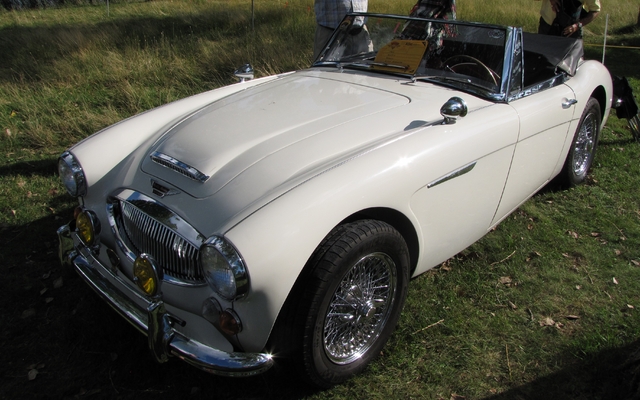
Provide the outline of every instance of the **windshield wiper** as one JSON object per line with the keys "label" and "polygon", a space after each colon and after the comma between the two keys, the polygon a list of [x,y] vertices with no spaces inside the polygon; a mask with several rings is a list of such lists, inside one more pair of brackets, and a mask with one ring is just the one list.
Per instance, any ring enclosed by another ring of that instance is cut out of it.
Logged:
{"label": "windshield wiper", "polygon": [[425,75],[423,76],[414,76],[412,79],[413,82],[420,80],[429,81],[433,80],[438,81],[452,81],[464,83],[472,83],[470,79],[466,78],[454,77],[439,75]]}
{"label": "windshield wiper", "polygon": [[372,62],[371,64],[374,66],[397,69],[403,70],[407,70],[409,67],[405,65],[390,64],[386,63],[378,62]]}
{"label": "windshield wiper", "polygon": [[479,84],[474,82],[468,78],[457,77],[438,75],[426,75],[424,76],[415,76],[412,78],[412,82],[419,80],[428,81],[432,81],[446,83],[454,82],[469,85],[480,88],[484,90],[491,90],[487,86]]}
{"label": "windshield wiper", "polygon": [[408,69],[408,66],[402,65],[391,64],[379,62],[341,62],[337,63],[337,67],[353,67],[360,68],[371,69],[375,66],[388,68],[397,69],[404,71]]}
{"label": "windshield wiper", "polygon": [[369,63],[365,62],[340,62],[336,63],[336,68],[343,68],[348,67],[346,68],[352,67],[356,68],[371,69],[372,67],[373,66]]}

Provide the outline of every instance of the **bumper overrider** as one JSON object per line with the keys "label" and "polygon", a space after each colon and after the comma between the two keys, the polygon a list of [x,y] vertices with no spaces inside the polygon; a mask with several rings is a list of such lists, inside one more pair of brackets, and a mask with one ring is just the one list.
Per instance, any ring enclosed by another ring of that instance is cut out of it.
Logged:
{"label": "bumper overrider", "polygon": [[[264,372],[274,364],[270,354],[260,353],[227,352],[216,349],[184,336],[173,328],[174,324],[184,324],[184,322],[168,313],[161,295],[150,300],[136,291],[123,279],[115,274],[111,274],[112,278],[120,282],[127,293],[117,287],[102,275],[101,271],[112,273],[81,244],[77,246],[74,241],[71,228],[68,223],[57,230],[59,241],[59,256],[62,264],[74,266],[76,271],[103,300],[141,332],[147,335],[150,351],[158,362],[167,362],[170,356],[175,356],[196,367],[216,375],[231,376],[249,376]],[[137,298],[138,302],[132,301],[131,297]]]}

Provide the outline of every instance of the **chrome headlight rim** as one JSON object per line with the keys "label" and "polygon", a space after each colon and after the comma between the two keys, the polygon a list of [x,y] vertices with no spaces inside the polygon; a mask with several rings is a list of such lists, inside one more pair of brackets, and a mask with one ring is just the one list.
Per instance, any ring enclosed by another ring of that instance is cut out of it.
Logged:
{"label": "chrome headlight rim", "polygon": [[[241,298],[247,295],[250,286],[249,275],[245,263],[237,249],[228,241],[224,237],[218,236],[213,236],[206,240],[202,245],[199,252],[200,262],[207,282],[212,289],[226,300],[233,301]],[[230,273],[233,278],[233,282],[223,282],[215,279],[210,272],[215,272],[216,268],[220,271]],[[224,264],[214,265],[206,260],[209,251],[216,251],[223,261],[224,259]]]}
{"label": "chrome headlight rim", "polygon": [[66,150],[59,158],[58,163],[58,173],[68,193],[72,196],[77,197],[85,196],[87,192],[86,178],[83,170],[79,163],[73,154]]}

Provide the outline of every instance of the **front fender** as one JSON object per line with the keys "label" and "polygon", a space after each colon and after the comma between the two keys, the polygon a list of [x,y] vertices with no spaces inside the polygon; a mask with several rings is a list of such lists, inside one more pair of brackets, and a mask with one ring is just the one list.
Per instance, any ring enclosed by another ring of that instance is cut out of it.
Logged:
{"label": "front fender", "polygon": [[[362,210],[374,207],[384,207],[402,212],[417,229],[417,222],[410,211],[408,187],[398,170],[401,166],[392,167],[397,156],[388,152],[380,157],[364,156],[362,160],[352,161],[324,173],[286,193],[257,211],[224,234],[239,251],[246,263],[250,275],[251,291],[247,298],[236,302],[233,307],[243,322],[243,331],[239,337],[246,351],[262,350],[265,345],[277,317],[298,276],[318,245],[331,230],[347,217]],[[354,181],[353,176],[368,177],[360,181]]]}
{"label": "front fender", "polygon": [[278,78],[276,75],[235,84],[209,91],[170,103],[142,113],[119,122],[104,129],[90,136],[72,147],[70,151],[76,156],[84,170],[89,187],[99,180],[125,158],[147,141],[155,141],[165,133],[169,128],[190,115],[209,104],[232,94]]}
{"label": "front fender", "polygon": [[[238,336],[247,351],[261,351],[265,345],[275,321],[297,278],[319,244],[332,229],[346,219],[364,210],[375,209],[393,210],[416,233],[417,275],[459,251],[458,246],[473,242],[485,233],[496,206],[495,202],[478,201],[481,214],[471,221],[466,220],[467,213],[456,213],[462,216],[444,232],[436,226],[428,225],[432,235],[459,238],[453,245],[429,243],[429,251],[425,246],[425,237],[434,238],[424,232],[422,223],[442,210],[428,206],[435,195],[441,204],[452,196],[458,199],[469,198],[464,189],[483,187],[489,178],[495,187],[488,199],[501,192],[511,152],[515,120],[506,105],[493,111],[488,107],[478,111],[475,117],[455,124],[423,126],[400,134],[393,140],[321,173],[300,184],[258,209],[226,231],[225,235],[239,251],[246,263],[251,283],[251,292],[246,298],[235,302],[234,308],[243,322],[243,332]],[[474,161],[479,161],[474,173],[429,190],[427,185]],[[497,111],[502,117],[503,125],[492,125],[487,122],[495,117]],[[461,236],[456,226],[461,225],[467,227]],[[471,129],[479,124],[483,129]]]}
{"label": "front fender", "polygon": [[606,124],[613,102],[613,85],[611,76],[609,72],[600,62],[592,60],[588,60],[579,65],[575,76],[570,79],[566,83],[574,92],[578,101],[576,111],[573,118],[579,120],[590,97],[594,96],[597,92],[604,92],[602,99],[598,99],[601,105],[603,115],[602,118],[601,129]]}

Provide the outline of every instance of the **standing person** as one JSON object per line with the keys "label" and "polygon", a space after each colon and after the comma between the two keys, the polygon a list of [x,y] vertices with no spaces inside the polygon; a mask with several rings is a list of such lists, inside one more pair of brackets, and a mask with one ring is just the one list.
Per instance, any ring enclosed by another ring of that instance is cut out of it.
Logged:
{"label": "standing person", "polygon": [[542,0],[538,33],[542,34],[571,37],[574,38],[582,38],[582,27],[593,21],[601,10],[600,0]]}
{"label": "standing person", "polygon": [[418,0],[410,12],[410,17],[417,17],[437,19],[454,20],[456,19],[456,4],[455,0]]}
{"label": "standing person", "polygon": [[[452,20],[456,20],[456,7],[455,0],[418,0],[410,12],[409,17],[416,17],[433,19]],[[412,21],[405,26],[401,36],[406,39],[421,40],[429,36],[436,37],[439,47],[442,43],[442,39],[447,33],[445,28],[450,28],[445,25],[437,26],[438,32],[432,32],[432,27],[431,23]]]}
{"label": "standing person", "polygon": [[[428,40],[428,46],[421,64],[421,68],[428,66],[434,68],[442,68],[442,62],[440,55],[444,49],[444,37],[454,37],[456,34],[455,26],[443,23],[439,24],[423,21],[409,21],[405,26],[398,38],[412,40]],[[456,20],[456,7],[455,0],[418,0],[410,12],[410,17],[415,17],[444,20]]]}
{"label": "standing person", "polygon": [[367,12],[368,0],[315,0],[314,7],[317,25],[315,34],[314,45],[314,60],[320,54],[327,42],[344,17],[349,12]]}

